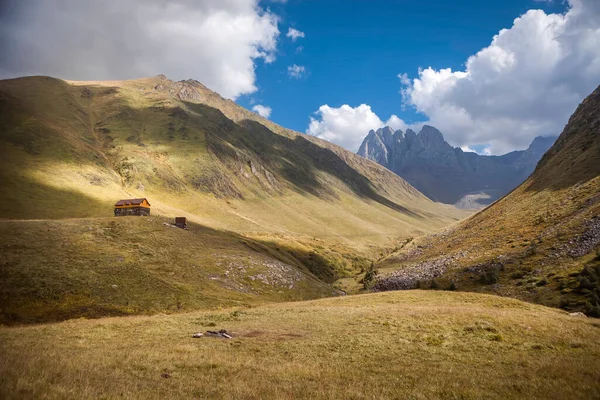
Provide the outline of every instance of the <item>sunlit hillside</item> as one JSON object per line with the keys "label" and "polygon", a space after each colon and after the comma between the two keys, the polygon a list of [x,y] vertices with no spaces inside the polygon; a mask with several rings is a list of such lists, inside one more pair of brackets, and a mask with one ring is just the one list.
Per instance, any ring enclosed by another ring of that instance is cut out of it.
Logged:
{"label": "sunlit hillside", "polygon": [[[421,234],[451,223],[468,214],[452,207],[432,202],[390,171],[327,142],[280,127],[215,94],[196,81],[173,82],[162,76],[132,81],[106,82],[69,82],[42,76],[0,81],[0,218],[0,234],[5,244],[3,248],[1,318],[5,323],[38,322],[72,318],[162,312],[339,295],[341,289],[358,290],[360,277],[372,262],[396,248],[406,237]],[[151,205],[152,218],[113,217],[113,205],[119,198],[146,197]],[[175,216],[186,216],[192,229],[178,233],[169,226]]]}
{"label": "sunlit hillside", "polygon": [[363,243],[389,244],[399,236],[427,232],[448,224],[466,215],[452,208],[431,202],[404,181],[385,169],[332,144],[282,128],[222,98],[195,81],[174,82],[160,76],[155,78],[114,82],[68,82],[46,77],[24,78],[0,82],[2,159],[0,171],[3,183],[0,199],[0,216],[7,218],[67,218],[111,215],[113,202],[124,197],[148,197],[153,207],[153,212],[169,216],[182,215],[204,225],[246,233],[262,232],[315,236],[356,243],[356,236]]}
{"label": "sunlit hillside", "polygon": [[519,298],[569,310],[580,310],[600,318],[600,87],[582,102],[553,147],[546,153],[529,179],[507,196],[470,218],[450,228],[415,240],[396,253],[381,261],[377,266],[379,273],[375,289],[382,290],[420,286],[426,288],[472,290]]}

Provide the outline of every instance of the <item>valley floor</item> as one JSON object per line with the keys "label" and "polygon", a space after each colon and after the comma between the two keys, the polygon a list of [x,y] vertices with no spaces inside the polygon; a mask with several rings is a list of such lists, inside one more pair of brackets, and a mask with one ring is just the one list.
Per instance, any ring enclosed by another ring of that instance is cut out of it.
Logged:
{"label": "valley floor", "polygon": [[[600,371],[597,367],[600,356],[600,323],[596,320],[571,316],[562,311],[511,299],[479,294],[435,291],[409,291],[350,296],[292,303],[182,314],[71,320],[59,323],[19,327],[0,327],[0,395],[3,399],[20,398],[70,398],[87,399],[110,398],[151,399],[174,398],[277,399],[318,398],[367,399],[379,398],[418,399],[447,398],[475,399],[494,398],[600,398]],[[226,329],[234,335],[232,339],[210,338],[192,338],[192,333]]]}

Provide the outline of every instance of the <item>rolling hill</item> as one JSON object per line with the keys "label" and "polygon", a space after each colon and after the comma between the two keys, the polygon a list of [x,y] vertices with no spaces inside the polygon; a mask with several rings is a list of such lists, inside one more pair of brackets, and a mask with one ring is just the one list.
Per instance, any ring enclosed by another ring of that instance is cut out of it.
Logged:
{"label": "rolling hill", "polygon": [[[600,324],[597,320],[573,317],[562,311],[506,298],[470,293],[412,291],[350,296],[302,302],[171,315],[142,316],[68,321],[60,323],[18,327],[0,327],[0,375],[0,395],[3,399],[30,398],[79,398],[177,399],[200,398],[223,399],[374,399],[401,398],[424,399],[501,399],[528,398],[592,399],[600,395],[600,373],[597,367],[600,350],[598,339]],[[211,338],[205,331],[222,329],[229,331],[233,339]],[[203,338],[191,338],[195,332],[205,333]]]}
{"label": "rolling hill", "polygon": [[395,253],[380,261],[375,268],[380,274],[372,281],[375,290],[401,289],[417,287],[427,287],[476,291],[514,297],[569,310],[583,310],[589,315],[600,317],[600,87],[583,101],[571,118],[557,141],[542,158],[531,176],[511,193],[475,215],[449,228],[414,240]]}

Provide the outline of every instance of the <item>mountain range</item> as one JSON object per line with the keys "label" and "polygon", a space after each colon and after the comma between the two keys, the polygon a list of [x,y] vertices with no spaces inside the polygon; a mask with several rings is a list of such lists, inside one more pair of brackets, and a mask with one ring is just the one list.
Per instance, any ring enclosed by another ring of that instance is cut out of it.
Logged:
{"label": "mountain range", "polygon": [[526,150],[511,152],[501,156],[490,156],[464,151],[457,147],[453,147],[445,141],[441,132],[432,126],[425,125],[418,134],[409,128],[405,133],[400,130],[395,131],[388,126],[376,130],[371,130],[365,138],[358,151],[359,155],[374,161],[396,173],[432,200],[456,205],[462,208],[479,208],[490,203],[503,196],[522,182],[532,173],[538,161],[554,142],[557,137],[536,137]]}

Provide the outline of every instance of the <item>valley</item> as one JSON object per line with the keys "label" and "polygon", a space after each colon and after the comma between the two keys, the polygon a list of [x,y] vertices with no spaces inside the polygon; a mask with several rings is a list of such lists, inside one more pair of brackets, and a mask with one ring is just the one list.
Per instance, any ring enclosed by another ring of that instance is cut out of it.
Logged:
{"label": "valley", "polygon": [[[37,76],[0,82],[0,178],[0,256],[0,374],[5,377],[0,387],[2,398],[165,398],[479,398],[550,397],[589,398],[600,394],[600,377],[594,368],[600,355],[597,319],[600,314],[600,196],[599,88],[582,103],[557,141],[543,157],[532,175],[513,191],[477,213],[433,201],[388,169],[321,139],[287,130],[226,100],[194,80],[175,82],[159,76],[131,81],[75,82]],[[146,197],[152,205],[150,216],[112,217],[116,200]],[[173,227],[174,217],[187,217],[188,230]],[[211,337],[206,333],[224,329],[233,338]],[[473,192],[473,202],[490,194]]]}

